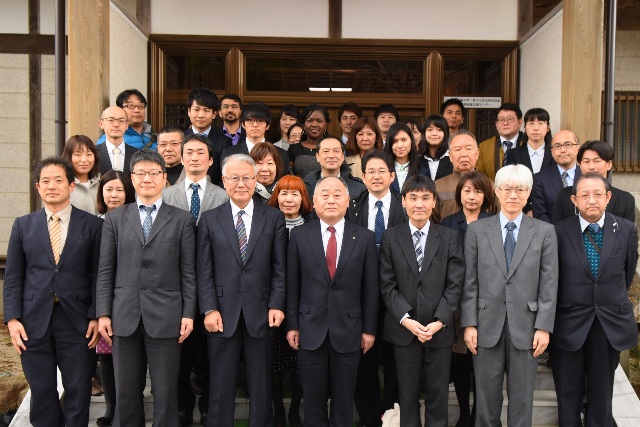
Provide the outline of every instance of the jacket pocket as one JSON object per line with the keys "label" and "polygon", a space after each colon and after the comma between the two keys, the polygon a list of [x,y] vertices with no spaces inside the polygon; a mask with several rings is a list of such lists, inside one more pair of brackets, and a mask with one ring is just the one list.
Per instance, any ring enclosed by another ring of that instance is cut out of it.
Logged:
{"label": "jacket pocket", "polygon": [[537,312],[538,310],[538,302],[536,301],[530,301],[527,303],[530,311],[533,312]]}
{"label": "jacket pocket", "polygon": [[486,305],[487,305],[487,301],[485,299],[479,298],[478,301],[478,309],[485,309]]}

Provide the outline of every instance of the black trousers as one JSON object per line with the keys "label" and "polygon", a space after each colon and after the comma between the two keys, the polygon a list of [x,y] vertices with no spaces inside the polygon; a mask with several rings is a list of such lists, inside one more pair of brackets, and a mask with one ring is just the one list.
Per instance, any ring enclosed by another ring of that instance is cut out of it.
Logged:
{"label": "black trousers", "polygon": [[[87,427],[89,420],[89,409],[91,394],[91,379],[95,372],[96,358],[95,350],[88,348],[89,339],[85,338],[85,333],[79,333],[70,322],[60,303],[54,303],[52,314],[46,331],[43,337],[37,339],[30,336],[24,343],[26,348],[21,357],[23,369],[31,390],[30,419],[31,424],[36,427]],[[63,407],[61,407],[57,388],[57,366],[60,370],[62,382],[65,390]]]}
{"label": "black trousers", "polygon": [[202,394],[198,401],[199,409],[201,413],[208,413],[209,387],[209,378],[210,376],[206,336],[204,334],[204,315],[199,315],[194,321],[194,329],[187,339],[183,343],[181,355],[180,370],[178,386],[178,407],[180,411],[184,411],[188,413],[192,413],[194,409],[196,401],[196,397],[191,388],[191,372],[194,371],[202,387]]}
{"label": "black trousers", "polygon": [[[308,350],[300,349],[298,355],[298,370],[304,397],[304,427],[350,427],[353,419],[353,402],[356,384],[356,380],[361,351],[341,353],[334,349],[328,334],[323,343],[317,350]],[[330,417],[327,412],[327,402],[330,395],[331,397]]]}
{"label": "black trousers", "polygon": [[610,427],[615,425],[612,413],[612,400],[615,371],[619,363],[620,353],[612,347],[597,317],[596,317],[582,347],[576,351],[568,351],[554,347],[552,351],[551,364],[558,402],[559,425],[563,427],[572,426],[581,427],[580,410],[584,394],[586,376],[587,395],[589,403],[586,421],[587,426]]}

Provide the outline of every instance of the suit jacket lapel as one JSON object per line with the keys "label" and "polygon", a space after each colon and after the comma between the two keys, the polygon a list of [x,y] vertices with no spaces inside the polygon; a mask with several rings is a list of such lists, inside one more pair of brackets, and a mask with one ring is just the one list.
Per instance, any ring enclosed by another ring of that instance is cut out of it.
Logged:
{"label": "suit jacket lapel", "polygon": [[[508,277],[508,273],[506,263],[506,255],[505,257],[500,218],[497,214],[489,223],[486,231],[488,240],[497,262],[505,278]],[[479,236],[480,239],[483,236]]]}
{"label": "suit jacket lapel", "polygon": [[215,198],[212,186],[215,185],[208,181],[205,185],[203,200],[201,206],[200,213],[209,210],[213,208]]}
{"label": "suit jacket lapel", "polygon": [[[535,233],[533,229],[534,222],[524,213],[522,219],[518,232],[516,244],[511,264],[507,278],[510,277],[517,268],[519,264],[525,256],[526,252],[529,247]],[[505,257],[505,265],[506,263],[506,255]],[[504,252],[504,245],[503,250]]]}
{"label": "suit jacket lapel", "polygon": [[605,219],[603,233],[603,242],[600,257],[597,280],[601,274],[611,254],[612,250],[616,245],[619,233],[618,230],[619,229],[614,217],[610,214],[605,214]]}
{"label": "suit jacket lapel", "polygon": [[[428,270],[431,263],[436,254],[441,242],[441,239],[437,227],[434,227],[432,223],[429,229],[427,237],[426,244],[422,266],[422,268],[420,271],[419,278],[421,281],[423,277]],[[417,261],[416,264],[417,267]]]}
{"label": "suit jacket lapel", "polygon": [[125,156],[124,165],[122,165],[122,169],[125,174],[129,174],[130,172],[130,162],[131,158],[133,155],[137,150],[133,147],[130,146],[125,143],[122,144],[124,144],[125,152]]}
{"label": "suit jacket lapel", "polygon": [[356,232],[356,228],[350,222],[346,221],[345,223],[340,254],[336,270],[334,277],[334,281],[346,267],[349,259],[357,240]]}
{"label": "suit jacket lapel", "polygon": [[222,214],[218,216],[218,220],[220,221],[221,227],[230,245],[238,263],[242,266],[242,259],[240,253],[239,245],[234,220],[232,214],[230,202],[227,201],[224,205]]}
{"label": "suit jacket lapel", "polygon": [[[418,270],[415,249],[413,243],[413,238],[410,229],[409,223],[407,222],[400,227],[399,232],[399,245],[406,258],[409,265],[415,277],[417,278],[421,275]],[[425,271],[426,269],[421,270]],[[424,267],[424,260],[423,265]]]}
{"label": "suit jacket lapel", "polygon": [[33,222],[42,245],[45,252],[49,258],[52,265],[55,266],[56,264],[54,259],[52,247],[47,224],[47,219],[46,214],[44,208],[33,215],[32,220]]}
{"label": "suit jacket lapel", "polygon": [[261,203],[254,203],[254,209],[253,216],[251,220],[251,230],[249,238],[247,251],[246,258],[247,263],[253,251],[259,238],[266,221],[265,218],[265,206]]}
{"label": "suit jacket lapel", "polygon": [[544,153],[543,160],[541,166],[541,170],[554,164],[554,163],[550,150],[551,149],[545,148]]}
{"label": "suit jacket lapel", "polygon": [[574,253],[579,254],[578,258],[585,271],[592,278],[592,274],[590,266],[584,246],[584,242],[578,216],[572,216],[571,225],[567,229],[568,239],[574,248]]}
{"label": "suit jacket lapel", "polygon": [[78,209],[72,208],[67,234],[65,242],[59,261],[59,265],[63,263],[69,255],[68,254],[72,251],[85,224],[84,212]]}
{"label": "suit jacket lapel", "polygon": [[319,220],[312,226],[307,229],[307,235],[312,249],[316,257],[319,264],[323,266],[322,270],[326,280],[328,284],[331,282],[328,270],[326,258],[324,250],[324,246],[322,240],[321,229],[321,225]]}
{"label": "suit jacket lapel", "polygon": [[237,145],[239,147],[240,153],[245,154],[249,154],[248,146],[245,138],[242,142]]}
{"label": "suit jacket lapel", "polygon": [[391,194],[391,199],[389,209],[389,214],[387,226],[386,228],[392,227],[393,225],[397,223],[398,219],[396,218],[397,214],[397,212],[398,202],[394,196],[395,196],[392,191]]}
{"label": "suit jacket lapel", "polygon": [[563,188],[562,179],[562,177],[557,167],[553,168],[553,179],[550,180],[553,192],[556,194]]}
{"label": "suit jacket lapel", "polygon": [[133,202],[135,203],[130,203],[127,207],[127,211],[125,217],[126,217],[135,233],[138,237],[142,245],[144,245],[144,238],[142,229],[142,225],[140,219],[139,206],[138,208],[137,202]]}
{"label": "suit jacket lapel", "polygon": [[99,161],[101,168],[101,170],[105,171],[105,173],[112,168],[111,162],[110,159],[107,148],[106,143],[105,143],[97,145],[97,149],[99,154]]}

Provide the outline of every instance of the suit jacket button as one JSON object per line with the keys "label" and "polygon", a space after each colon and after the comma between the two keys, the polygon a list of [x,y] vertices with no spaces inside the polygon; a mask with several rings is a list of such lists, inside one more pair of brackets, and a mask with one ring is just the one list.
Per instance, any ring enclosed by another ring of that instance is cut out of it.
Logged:
{"label": "suit jacket button", "polygon": [[242,275],[245,275],[246,273],[243,269],[241,272]]}
{"label": "suit jacket button", "polygon": [[595,304],[595,309],[598,309],[598,304]]}
{"label": "suit jacket button", "polygon": [[60,270],[56,269],[54,271],[55,274],[59,273],[59,271]]}
{"label": "suit jacket button", "polygon": [[329,291],[331,293],[334,291],[330,288]]}
{"label": "suit jacket button", "polygon": [[594,283],[595,285],[596,288],[598,285],[598,283],[597,282]]}
{"label": "suit jacket button", "polygon": [[417,289],[420,290],[423,288],[420,286],[418,286]]}

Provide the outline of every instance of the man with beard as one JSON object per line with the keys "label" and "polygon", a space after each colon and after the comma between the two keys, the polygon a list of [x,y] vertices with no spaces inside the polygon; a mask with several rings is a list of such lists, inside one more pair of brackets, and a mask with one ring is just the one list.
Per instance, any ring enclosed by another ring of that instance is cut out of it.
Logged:
{"label": "man with beard", "polygon": [[222,133],[232,140],[232,145],[237,145],[239,141],[240,141],[246,137],[246,130],[241,126],[240,119],[243,108],[243,103],[238,95],[230,93],[231,94],[225,94],[221,99],[220,115],[224,122]]}

